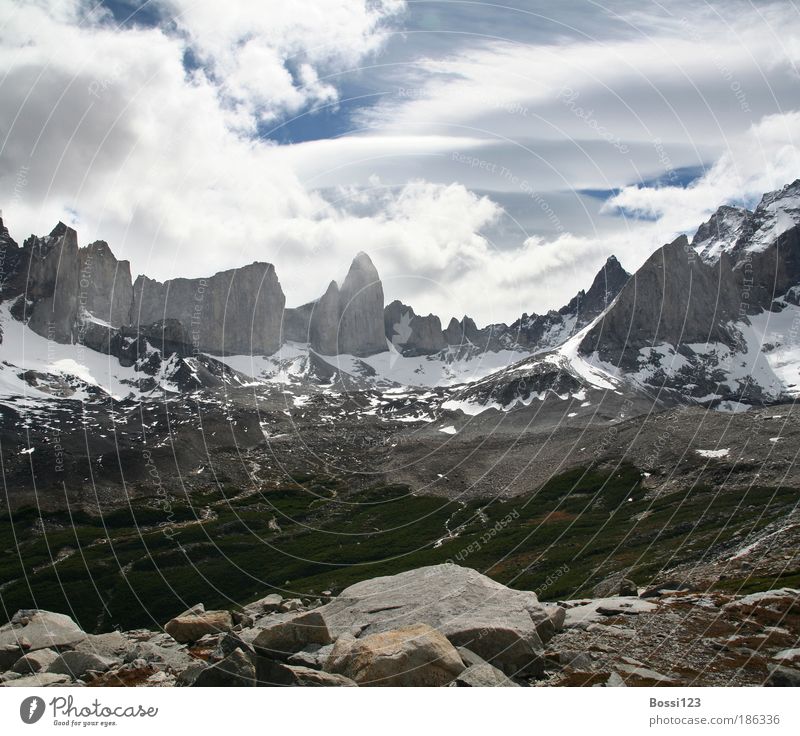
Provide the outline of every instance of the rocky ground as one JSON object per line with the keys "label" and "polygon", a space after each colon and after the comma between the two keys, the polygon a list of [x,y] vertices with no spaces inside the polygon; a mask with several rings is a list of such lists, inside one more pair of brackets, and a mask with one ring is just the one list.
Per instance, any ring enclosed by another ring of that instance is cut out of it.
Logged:
{"label": "rocky ground", "polygon": [[142,629],[87,635],[69,616],[40,610],[20,610],[0,631],[0,681],[4,687],[49,686],[472,686],[800,685],[800,592],[789,588],[742,596],[688,590],[670,581],[640,592],[626,579],[609,581],[610,596],[542,604],[532,592],[512,590],[468,568],[446,563],[355,584],[335,597],[314,600],[288,599],[274,593],[236,610],[206,610],[200,603],[168,621],[161,632]]}

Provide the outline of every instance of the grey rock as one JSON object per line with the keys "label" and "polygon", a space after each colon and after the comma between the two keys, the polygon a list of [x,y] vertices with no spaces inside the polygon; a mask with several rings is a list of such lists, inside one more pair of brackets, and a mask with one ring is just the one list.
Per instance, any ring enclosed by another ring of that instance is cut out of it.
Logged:
{"label": "grey rock", "polygon": [[677,684],[674,678],[637,664],[629,664],[624,662],[616,665],[616,669],[626,674],[637,678],[649,680],[665,684]]}
{"label": "grey rock", "polygon": [[767,686],[776,687],[800,687],[800,670],[782,665],[770,665],[768,668],[768,677],[766,683]]}
{"label": "grey rock", "polygon": [[323,669],[328,658],[333,648],[333,644],[327,645],[309,645],[288,657],[287,662],[293,665],[308,667],[314,669]]}
{"label": "grey rock", "polygon": [[588,670],[592,669],[592,661],[588,653],[564,650],[558,653],[559,663],[576,670]]}
{"label": "grey rock", "polygon": [[279,611],[283,600],[282,596],[278,594],[270,594],[258,600],[248,604],[244,608],[244,610],[252,613],[259,614],[269,613]]}
{"label": "grey rock", "polygon": [[489,664],[485,663],[470,666],[460,674],[451,685],[458,687],[519,687],[519,685],[507,677],[503,672]]}
{"label": "grey rock", "polygon": [[68,675],[46,672],[21,677],[1,683],[3,687],[46,687],[73,684]]}
{"label": "grey rock", "polygon": [[384,306],[383,288],[377,272],[369,257],[362,252],[355,257],[340,290],[339,297],[340,312],[338,338],[338,352],[362,357],[385,351],[386,345],[383,314]]}
{"label": "grey rock", "polygon": [[139,642],[124,657],[124,662],[131,663],[141,659],[144,664],[155,664],[176,672],[181,671],[197,660],[181,649],[173,647],[164,647],[148,642]]}
{"label": "grey rock", "polygon": [[[91,315],[115,327],[131,324],[131,310],[133,303],[133,290],[129,261],[118,261],[105,241],[96,241],[79,250],[80,277],[79,282],[80,291],[79,306]],[[78,318],[85,316],[79,313]]]}
{"label": "grey rock", "polygon": [[24,676],[16,672],[10,671],[0,673],[0,684],[5,682],[9,682],[23,677]]}
{"label": "grey rock", "polygon": [[295,612],[275,615],[264,621],[253,641],[253,645],[257,651],[267,653],[270,657],[285,658],[311,644],[325,645],[333,642],[332,638],[325,620],[319,612],[320,608],[310,612]]}
{"label": "grey rock", "polygon": [[134,644],[119,632],[116,631],[97,635],[90,634],[82,641],[75,646],[76,651],[92,653],[104,657],[117,657],[122,656],[128,651],[133,648]]}
{"label": "grey rock", "polygon": [[41,649],[24,655],[16,662],[12,668],[14,672],[25,675],[46,671],[51,664],[60,656],[56,651],[49,649]]}
{"label": "grey rock", "polygon": [[416,315],[413,309],[399,301],[395,300],[384,308],[384,327],[386,339],[390,341],[396,350],[404,355],[411,356],[433,354],[445,348],[447,344],[439,318],[432,314],[425,317]]}
{"label": "grey rock", "polygon": [[622,677],[616,672],[612,672],[605,683],[606,687],[627,687]]}
{"label": "grey rock", "polygon": [[191,664],[189,665],[178,674],[176,680],[176,686],[193,686],[201,672],[208,668],[210,665],[201,660],[196,660]]}
{"label": "grey rock", "polygon": [[23,638],[28,644],[27,650],[32,651],[48,648],[61,648],[73,646],[86,639],[87,635],[69,616],[42,610],[26,611],[18,620],[27,622],[22,626],[13,630],[13,636]]}
{"label": "grey rock", "polygon": [[353,680],[340,674],[325,672],[320,670],[299,665],[287,664],[285,669],[289,675],[294,681],[290,683],[295,686],[306,687],[354,687],[359,686]]}
{"label": "grey rock", "polygon": [[314,611],[323,616],[332,635],[337,637],[358,627],[361,636],[388,631],[418,623],[425,623],[443,633],[455,646],[465,646],[510,675],[524,671],[531,674],[540,674],[543,668],[542,643],[536,628],[549,616],[534,593],[512,590],[471,569],[449,564],[443,564],[361,582],[344,590],[336,600]]}
{"label": "grey rock", "polygon": [[59,655],[49,666],[47,670],[50,673],[69,675],[76,679],[82,678],[88,671],[104,672],[122,663],[119,659],[101,656],[90,652],[68,651]]}
{"label": "grey rock", "polygon": [[256,667],[252,657],[240,649],[236,649],[221,661],[200,671],[192,684],[195,687],[216,687],[225,686],[230,687],[241,686],[254,687],[256,683]]}
{"label": "grey rock", "polygon": [[313,306],[310,319],[309,330],[309,339],[312,349],[323,355],[335,355],[338,351],[339,323],[341,311],[339,287],[333,280],[325,293]]}
{"label": "grey rock", "polygon": [[23,314],[15,315],[27,320],[28,326],[38,334],[61,343],[69,343],[73,339],[78,312],[79,280],[79,261],[77,237],[76,231],[60,222],[48,237],[42,238],[31,236],[23,245],[24,257],[23,271],[25,300],[18,303],[24,307]]}
{"label": "grey rock", "polygon": [[[17,660],[28,650],[30,645],[27,641],[20,637],[10,635],[5,637],[5,642],[0,642],[0,671],[6,670],[12,667]],[[4,634],[0,631],[0,639]]]}
{"label": "grey rock", "polygon": [[206,279],[175,279],[161,283],[140,275],[135,281],[132,320],[135,325],[147,325],[167,319],[177,320],[183,328],[192,347],[204,352],[234,354],[273,354],[280,346],[285,298],[273,266],[266,263],[254,263],[247,266],[218,273]]}

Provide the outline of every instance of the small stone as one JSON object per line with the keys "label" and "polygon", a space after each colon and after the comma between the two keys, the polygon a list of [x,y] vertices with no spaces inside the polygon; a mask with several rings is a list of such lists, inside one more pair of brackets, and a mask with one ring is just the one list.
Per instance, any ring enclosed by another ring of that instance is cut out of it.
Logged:
{"label": "small stone", "polygon": [[485,662],[484,663],[470,666],[460,674],[451,685],[458,687],[519,687],[519,685],[507,677],[503,672],[489,664]]}

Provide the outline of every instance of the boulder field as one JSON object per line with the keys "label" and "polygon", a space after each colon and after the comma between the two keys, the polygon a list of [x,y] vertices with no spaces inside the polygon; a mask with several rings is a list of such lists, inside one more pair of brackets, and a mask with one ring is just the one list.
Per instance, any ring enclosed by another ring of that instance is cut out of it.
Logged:
{"label": "boulder field", "polygon": [[[533,592],[512,590],[471,569],[448,563],[360,582],[325,600],[285,599],[276,592],[234,610],[207,610],[199,603],[166,622],[163,631],[137,630],[99,634],[86,633],[67,615],[39,610],[21,610],[0,629],[0,685],[7,687],[44,686],[411,686],[506,687],[541,685],[705,684],[686,681],[686,672],[666,669],[661,662],[637,650],[639,642],[651,646],[651,629],[673,625],[677,610],[714,618],[719,630],[729,618],[732,627],[740,624],[743,611],[755,626],[759,620],[774,630],[779,618],[790,640],[800,618],[797,590],[784,589],[742,597],[671,589],[644,591],[646,598],[632,595],[542,604]],[[783,647],[774,632],[768,637],[770,644],[757,652],[763,665],[760,684],[782,685],[796,681],[800,659],[796,649]],[[722,659],[720,643],[709,643],[715,657]]]}

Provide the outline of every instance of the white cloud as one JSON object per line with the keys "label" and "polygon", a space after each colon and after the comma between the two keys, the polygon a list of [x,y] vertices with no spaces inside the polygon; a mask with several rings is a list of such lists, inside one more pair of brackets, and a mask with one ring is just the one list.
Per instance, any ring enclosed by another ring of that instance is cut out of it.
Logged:
{"label": "white cloud", "polygon": [[382,46],[388,23],[406,8],[405,0],[305,0],[302,5],[286,2],[270,2],[256,6],[249,0],[226,0],[223,13],[218,3],[193,0],[166,0],[178,27],[219,88],[222,101],[236,111],[238,120],[271,121],[286,113],[293,113],[311,104],[327,103],[339,99],[335,84],[320,79],[324,74],[337,72],[359,65],[364,58]]}
{"label": "white cloud", "polygon": [[[681,91],[677,68],[658,70],[665,56],[674,56],[711,90],[719,88],[720,70],[708,59],[696,61],[697,47],[673,35],[605,49],[602,44],[541,49],[494,45],[414,67],[424,95],[407,95],[370,118],[370,133],[284,146],[245,135],[256,123],[339,98],[339,73],[359,64],[384,43],[384,29],[405,3],[310,0],[299,14],[291,3],[275,3],[276,12],[252,11],[252,4],[232,1],[221,14],[215,3],[171,0],[180,32],[155,28],[116,30],[105,17],[89,16],[89,2],[7,2],[0,11],[0,95],[0,204],[12,233],[19,239],[76,215],[81,242],[103,238],[138,271],[155,277],[200,276],[255,260],[274,261],[290,305],[319,296],[331,278],[341,278],[356,251],[369,251],[383,275],[388,296],[402,298],[420,312],[434,311],[444,319],[469,312],[480,322],[511,321],[522,312],[560,306],[588,283],[611,252],[630,270],[675,233],[695,226],[721,201],[774,188],[797,176],[797,112],[767,117],[754,127],[718,112],[738,103],[728,89],[701,121],[691,98],[676,104],[674,118],[650,108],[634,69],[641,68],[675,97]],[[516,226],[498,202],[501,194],[516,194],[534,211],[573,188],[613,188],[665,167],[650,137],[659,134],[675,166],[718,159],[711,171],[688,191],[675,187],[624,189],[614,203],[660,218],[655,222],[620,219],[616,231],[579,196],[573,204],[581,219],[558,212],[554,240],[521,231],[514,245],[492,242],[496,230]],[[630,144],[630,154],[620,155],[555,96],[568,81],[581,90],[581,103],[593,107],[595,118]],[[747,54],[765,49],[745,44],[743,50],[718,42],[724,61],[748,80],[762,70],[745,64]],[[507,169],[530,185],[527,190],[508,177],[463,164],[453,154],[464,154]],[[770,51],[773,91],[786,82],[786,57]],[[206,69],[188,74],[182,62],[188,47],[204,62]],[[617,93],[644,122],[630,112],[619,116],[619,101]],[[503,96],[487,104],[486,88]],[[748,87],[748,98],[757,110],[755,87]],[[788,49],[794,27],[784,22]]]}
{"label": "white cloud", "polygon": [[686,187],[670,186],[649,187],[627,186],[607,202],[605,209],[620,208],[635,216],[657,218],[666,235],[691,229],[704,220],[720,205],[726,203],[754,203],[764,192],[774,190],[800,177],[800,110],[766,117],[753,126],[744,134],[732,140],[730,148],[724,152],[706,174]]}

